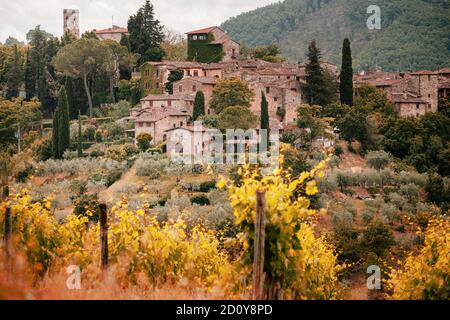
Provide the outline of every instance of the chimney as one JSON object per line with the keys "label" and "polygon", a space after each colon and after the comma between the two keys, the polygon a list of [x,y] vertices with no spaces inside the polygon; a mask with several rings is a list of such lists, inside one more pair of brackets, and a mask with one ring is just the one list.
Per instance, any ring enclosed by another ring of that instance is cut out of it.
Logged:
{"label": "chimney", "polygon": [[406,101],[407,97],[407,92],[404,92],[403,95],[403,97]]}

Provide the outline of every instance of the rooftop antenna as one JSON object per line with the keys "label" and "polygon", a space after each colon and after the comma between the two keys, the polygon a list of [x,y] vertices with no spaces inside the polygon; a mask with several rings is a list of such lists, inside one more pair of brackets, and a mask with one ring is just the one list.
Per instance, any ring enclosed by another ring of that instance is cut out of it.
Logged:
{"label": "rooftop antenna", "polygon": [[114,16],[112,16],[112,25],[111,25],[113,28],[114,24]]}

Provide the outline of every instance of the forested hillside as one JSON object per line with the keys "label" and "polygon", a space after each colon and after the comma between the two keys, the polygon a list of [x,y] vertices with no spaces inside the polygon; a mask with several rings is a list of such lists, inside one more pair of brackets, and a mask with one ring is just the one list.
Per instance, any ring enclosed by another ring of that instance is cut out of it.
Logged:
{"label": "forested hillside", "polygon": [[354,64],[357,68],[381,66],[384,70],[413,70],[438,68],[450,64],[450,0],[380,0],[375,3],[381,10],[381,30],[369,30],[366,25],[366,21],[372,15],[367,13],[367,8],[374,3],[368,0],[286,0],[232,18],[221,25],[229,34],[243,45],[250,46],[260,46],[276,43],[280,45],[285,56],[294,62],[305,60],[305,53],[311,39],[315,39],[324,54],[324,58],[334,63],[340,64],[341,45],[344,37],[351,38],[354,57]]}

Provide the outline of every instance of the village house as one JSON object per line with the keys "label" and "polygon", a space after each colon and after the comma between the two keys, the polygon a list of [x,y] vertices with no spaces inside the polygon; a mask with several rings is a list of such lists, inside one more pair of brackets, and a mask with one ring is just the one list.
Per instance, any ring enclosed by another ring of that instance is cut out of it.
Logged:
{"label": "village house", "polygon": [[128,29],[117,26],[113,26],[112,28],[103,29],[99,30],[94,30],[95,33],[100,40],[111,40],[115,41],[119,43],[124,35],[128,35]]}
{"label": "village house", "polygon": [[215,87],[217,80],[216,78],[206,77],[192,77],[190,78],[185,78],[179,81],[173,83],[173,94],[191,94],[195,95],[198,91],[202,91],[205,97],[205,114],[211,114],[212,112],[209,107],[209,103],[212,97],[214,87]]}
{"label": "village house", "polygon": [[166,141],[168,128],[184,127],[189,122],[189,114],[168,106],[167,108],[149,108],[139,111],[135,110],[134,117],[133,115],[135,126],[135,137],[138,137],[140,134],[145,133],[150,134],[153,138],[152,142],[155,144],[159,144]]}
{"label": "village house", "polygon": [[224,61],[229,61],[239,59],[240,55],[240,44],[230,38],[226,33],[226,32],[219,27],[213,26],[214,27],[205,28],[188,32],[186,33],[188,38],[188,60],[206,63],[210,63]]}
{"label": "village house", "polygon": [[445,68],[435,71],[424,70],[410,73],[388,73],[379,71],[373,72],[364,72],[354,77],[355,91],[355,97],[358,97],[358,88],[363,85],[369,85],[385,92],[388,99],[394,103],[399,114],[404,117],[413,116],[421,116],[428,112],[437,112],[440,97],[444,97],[447,92],[448,80],[450,77],[450,68]]}

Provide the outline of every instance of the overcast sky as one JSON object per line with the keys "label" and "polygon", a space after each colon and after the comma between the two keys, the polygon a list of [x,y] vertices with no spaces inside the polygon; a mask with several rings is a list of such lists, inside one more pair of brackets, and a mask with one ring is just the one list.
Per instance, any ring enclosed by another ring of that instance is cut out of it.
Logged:
{"label": "overcast sky", "polygon": [[[0,0],[0,42],[4,42],[8,36],[12,36],[24,42],[26,33],[37,25],[41,25],[41,29],[60,37],[63,32],[63,17],[62,13],[64,8],[76,8],[80,10],[80,23],[81,33],[87,30],[107,28],[111,26],[114,15],[114,25],[126,26],[128,17],[135,12],[146,0]],[[271,3],[278,2],[278,0],[151,0],[155,8],[157,18],[168,28],[183,33],[195,29],[220,24],[228,18],[239,14]]]}

